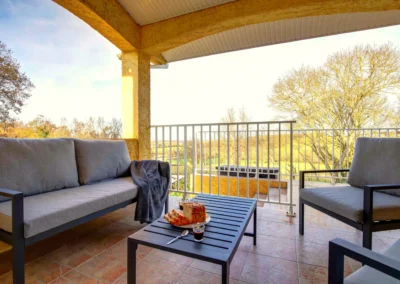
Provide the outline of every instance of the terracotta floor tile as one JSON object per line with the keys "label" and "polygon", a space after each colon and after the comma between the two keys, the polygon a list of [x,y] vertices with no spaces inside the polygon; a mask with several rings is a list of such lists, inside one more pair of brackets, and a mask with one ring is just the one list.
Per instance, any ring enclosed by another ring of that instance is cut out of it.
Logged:
{"label": "terracotta floor tile", "polygon": [[192,268],[194,268],[216,274],[221,275],[221,266],[212,263],[199,260],[194,260],[192,264],[191,265]]}
{"label": "terracotta floor tile", "polygon": [[259,267],[245,265],[241,274],[240,279],[241,280],[250,283],[258,284],[259,283],[267,283],[269,275],[268,271]]}
{"label": "terracotta floor tile", "polygon": [[63,283],[70,284],[105,284],[107,283],[94,278],[88,276],[73,270],[69,272],[62,277],[57,279],[56,281],[52,282],[52,284],[65,284]]}
{"label": "terracotta floor tile", "polygon": [[237,250],[232,261],[232,263],[244,264],[246,261],[248,254],[248,252],[238,250],[238,252]]}
{"label": "terracotta floor tile", "polygon": [[[209,284],[221,284],[222,282],[221,276],[219,275],[213,274],[208,283]],[[248,282],[246,282],[230,278],[230,284],[248,284]]]}
{"label": "terracotta floor tile", "polygon": [[328,279],[328,269],[323,267],[311,265],[307,264],[299,263],[299,270],[298,274],[300,283],[307,283],[314,284],[320,283],[322,284],[327,283]]}
{"label": "terracotta floor tile", "polygon": [[258,254],[249,253],[245,265],[248,266],[257,267],[266,270],[272,270],[284,273],[295,276],[297,276],[297,263],[293,261],[283,260],[285,259],[276,258]]}
{"label": "terracotta floor tile", "polygon": [[[127,258],[127,242],[126,238],[104,252],[104,255],[108,257],[112,257],[124,264],[126,264]],[[146,257],[147,255],[153,251],[153,249],[145,246],[139,245],[137,250],[136,253],[136,257],[137,261],[139,261]]]}
{"label": "terracotta floor tile", "polygon": [[127,284],[127,273],[125,273],[121,275],[114,283],[115,284]]}
{"label": "terracotta floor tile", "polygon": [[171,253],[165,251],[157,250],[153,250],[153,251],[151,254],[152,256],[167,260],[173,262],[187,266],[190,266],[194,260],[191,258],[180,255]]}
{"label": "terracotta floor tile", "polygon": [[325,267],[329,266],[328,265],[328,244],[322,244],[310,242],[299,241],[296,243],[297,257],[297,261],[300,263],[315,265]]}
{"label": "terracotta floor tile", "polygon": [[12,246],[8,244],[1,241],[0,242],[0,253],[3,253],[4,252],[12,249]]}
{"label": "terracotta floor tile", "polygon": [[264,220],[258,222],[258,234],[262,234],[271,236],[275,237],[291,239],[295,239],[295,228],[294,224],[290,224],[285,222],[274,222],[269,220],[267,221],[262,221]]}
{"label": "terracotta floor tile", "polygon": [[[307,242],[296,242],[297,258],[298,263],[313,265],[328,268],[329,245]],[[348,272],[353,272],[361,267],[360,263],[352,259],[345,257],[344,270]]]}
{"label": "terracotta floor tile", "polygon": [[230,266],[230,272],[229,276],[230,278],[239,280],[244,267],[245,263],[236,262],[232,262]]}
{"label": "terracotta floor tile", "polygon": [[184,275],[175,283],[180,284],[207,284],[208,282],[203,280],[188,276],[189,275]]}
{"label": "terracotta floor tile", "polygon": [[247,251],[249,251],[252,246],[253,248],[253,239],[252,237],[248,237],[244,236],[241,241],[239,245],[238,250],[243,251],[249,252]]}
{"label": "terracotta floor tile", "polygon": [[250,248],[250,252],[284,259],[294,261],[296,261],[296,254],[295,241],[293,240],[263,235],[258,235],[257,242],[257,246]]}
{"label": "terracotta floor tile", "polygon": [[328,244],[330,240],[337,238],[342,238],[351,239],[355,237],[356,232],[341,231],[339,230],[326,229],[318,227],[305,227],[304,234],[305,235],[300,235],[297,229],[295,232],[296,232],[296,240],[301,241],[317,243],[322,244]]}
{"label": "terracotta floor tile", "polygon": [[[140,274],[142,275],[138,275],[136,283],[139,284],[172,284],[176,282],[173,282],[160,278],[160,276],[150,275],[146,275]],[[127,274],[125,273],[112,284],[127,284]]]}
{"label": "terracotta floor tile", "polygon": [[296,218],[286,216],[286,214],[287,206],[285,211],[278,211],[274,210],[268,211],[264,211],[262,214],[261,221],[265,221],[282,222],[290,224],[294,224],[297,222]]}
{"label": "terracotta floor tile", "polygon": [[87,275],[94,277],[103,281],[113,282],[118,279],[121,275],[125,273],[127,269],[125,264],[120,262],[117,258],[112,256],[104,253],[94,257],[80,266],[75,269]]}
{"label": "terracotta floor tile", "polygon": [[210,273],[205,271],[200,270],[190,267],[185,271],[184,275],[192,278],[202,280],[200,281],[208,282],[213,274]]}
{"label": "terracotta floor tile", "polygon": [[[71,270],[69,267],[63,265],[53,261],[46,257],[45,257],[28,264],[25,268],[25,282],[34,284],[39,283],[49,283],[53,281],[62,276]],[[12,284],[12,272],[0,276],[0,283],[4,284],[8,284],[8,283]]]}
{"label": "terracotta floor tile", "polygon": [[252,283],[297,283],[297,263],[295,262],[263,255],[257,254],[249,253],[244,267],[241,275],[240,280]]}
{"label": "terracotta floor tile", "polygon": [[155,277],[169,281],[175,282],[180,279],[183,274],[184,268],[183,270],[183,265],[162,259],[154,257],[149,255],[137,264],[137,270],[138,276],[142,277],[146,277],[152,275]]}
{"label": "terracotta floor tile", "polygon": [[54,252],[49,254],[48,257],[60,263],[61,263],[70,267],[76,267],[90,259],[92,256],[92,254],[88,253],[85,249],[81,249],[73,247],[67,245]]}
{"label": "terracotta floor tile", "polygon": [[[324,214],[305,214],[305,226],[316,227],[328,229],[332,229],[339,230],[354,232],[358,230],[342,222]],[[307,206],[305,210],[306,210],[310,209]],[[298,222],[296,225],[298,226]]]}
{"label": "terracotta floor tile", "polygon": [[293,275],[283,272],[274,270],[270,270],[269,273],[268,282],[266,283],[273,284],[298,284],[297,275]]}
{"label": "terracotta floor tile", "polygon": [[127,225],[132,226],[138,229],[140,229],[148,225],[149,224],[145,223],[141,224],[139,221],[135,221],[134,219],[134,215],[130,215],[118,221],[120,223],[126,224]]}
{"label": "terracotta floor tile", "polygon": [[[83,260],[89,256],[93,256],[103,252],[109,248],[120,242],[126,238],[126,237],[134,232],[134,228],[128,225],[115,223],[108,226],[101,230],[99,230],[92,234],[90,234],[78,240],[74,240],[66,246],[57,251],[51,256],[58,261],[74,267],[82,263]],[[65,259],[64,255],[67,256]]]}

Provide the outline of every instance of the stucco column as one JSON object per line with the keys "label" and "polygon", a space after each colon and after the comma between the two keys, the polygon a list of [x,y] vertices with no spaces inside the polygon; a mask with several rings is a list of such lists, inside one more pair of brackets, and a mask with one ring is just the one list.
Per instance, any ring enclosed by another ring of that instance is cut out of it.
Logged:
{"label": "stucco column", "polygon": [[140,52],[130,52],[121,54],[122,68],[122,137],[127,140],[132,139],[138,139],[138,159],[149,159],[151,154],[150,139],[150,56],[139,51]]}

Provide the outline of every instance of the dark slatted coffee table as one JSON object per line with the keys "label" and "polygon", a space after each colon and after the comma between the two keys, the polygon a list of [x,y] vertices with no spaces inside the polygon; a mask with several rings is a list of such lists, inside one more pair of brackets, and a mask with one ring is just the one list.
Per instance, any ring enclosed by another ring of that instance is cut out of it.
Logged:
{"label": "dark slatted coffee table", "polygon": [[[197,259],[222,265],[222,283],[229,283],[229,270],[230,264],[242,238],[243,235],[252,236],[254,245],[256,245],[256,227],[257,211],[256,200],[250,199],[208,195],[201,194],[196,196],[193,200],[203,203],[206,207],[207,213],[211,215],[211,220],[206,226],[203,242],[196,242],[194,241],[192,232],[185,237],[167,246],[167,242],[179,235],[184,230],[171,225],[162,217],[129,237],[128,238],[128,284],[136,283],[136,252],[138,244],[147,246]],[[254,214],[254,228],[253,233],[246,233],[245,230],[252,216]]]}

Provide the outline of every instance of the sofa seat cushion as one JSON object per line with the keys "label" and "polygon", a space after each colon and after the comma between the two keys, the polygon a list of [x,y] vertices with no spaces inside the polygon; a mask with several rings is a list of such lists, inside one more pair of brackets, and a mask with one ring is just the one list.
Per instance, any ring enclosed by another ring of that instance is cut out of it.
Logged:
{"label": "sofa seat cushion", "polygon": [[[360,269],[356,271],[349,276],[345,278],[344,283],[347,284],[375,284],[379,283],[390,284],[400,284],[400,280],[398,280],[379,271],[367,266],[365,266]],[[398,240],[393,244],[385,251],[384,255],[400,262],[400,240]]]}
{"label": "sofa seat cushion", "polygon": [[129,153],[127,147],[126,142],[122,140],[88,140],[74,139],[75,144],[76,158],[79,175],[79,184],[84,185],[91,184],[100,181],[127,176],[129,175],[130,159]]}
{"label": "sofa seat cushion", "polygon": [[[339,187],[332,187],[310,188],[300,189],[300,197],[303,199],[335,213],[359,223],[363,223],[363,198],[364,190],[360,188],[349,186],[343,186]],[[373,198],[374,202],[374,208],[373,217],[374,221],[391,220],[400,220],[400,197],[390,195],[378,192],[374,192]]]}
{"label": "sofa seat cushion", "polygon": [[[60,189],[79,186],[78,179],[78,172],[75,157],[75,150],[73,140],[65,139],[22,139],[0,138],[0,188],[12,189],[22,192],[27,196]],[[0,197],[0,202],[7,199],[3,197]]]}
{"label": "sofa seat cushion", "polygon": [[[41,194],[24,198],[24,233],[26,238],[33,236],[98,211],[123,202],[134,199],[137,195],[137,187],[133,182],[130,176],[100,183],[56,191]],[[12,232],[11,209],[11,201],[0,203],[0,228],[8,232]]]}

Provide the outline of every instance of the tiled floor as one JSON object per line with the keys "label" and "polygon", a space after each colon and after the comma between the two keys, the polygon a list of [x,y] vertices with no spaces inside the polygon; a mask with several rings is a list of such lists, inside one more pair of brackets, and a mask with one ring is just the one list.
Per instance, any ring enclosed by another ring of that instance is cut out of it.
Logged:
{"label": "tiled floor", "polygon": [[[327,283],[328,241],[337,237],[361,244],[361,234],[352,228],[306,206],[305,236],[298,235],[298,218],[290,218],[285,216],[286,206],[266,204],[258,210],[258,244],[254,248],[251,237],[244,237],[231,265],[231,283]],[[62,247],[26,265],[26,283],[126,283],[126,237],[143,227],[133,220],[134,207],[130,206],[97,219],[101,225],[96,230],[85,235],[75,236],[73,229]],[[138,255],[138,283],[220,283],[220,266],[161,251],[139,246]],[[373,250],[380,252],[400,237],[400,230],[374,233]],[[345,273],[349,274],[361,266],[353,260],[347,259],[345,263]],[[10,272],[0,276],[0,283],[12,283],[12,274]],[[171,198],[172,207],[178,200]]]}

